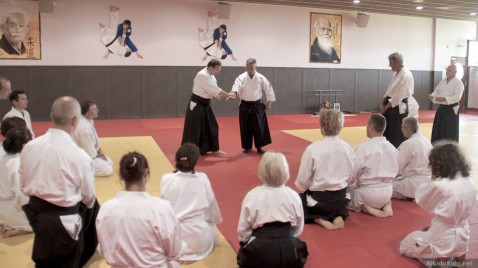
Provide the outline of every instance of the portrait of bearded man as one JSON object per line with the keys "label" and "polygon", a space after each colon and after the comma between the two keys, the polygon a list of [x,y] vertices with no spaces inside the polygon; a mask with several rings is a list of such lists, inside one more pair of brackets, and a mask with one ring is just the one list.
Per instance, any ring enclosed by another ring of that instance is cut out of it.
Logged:
{"label": "portrait of bearded man", "polygon": [[[331,63],[340,63],[340,58],[334,45],[335,44],[334,40],[337,31],[334,28],[329,18],[325,16],[319,16],[315,18],[317,18],[313,23],[313,34],[315,37],[310,50],[310,62]],[[341,17],[339,16],[341,23]],[[340,48],[339,51],[340,54]]]}

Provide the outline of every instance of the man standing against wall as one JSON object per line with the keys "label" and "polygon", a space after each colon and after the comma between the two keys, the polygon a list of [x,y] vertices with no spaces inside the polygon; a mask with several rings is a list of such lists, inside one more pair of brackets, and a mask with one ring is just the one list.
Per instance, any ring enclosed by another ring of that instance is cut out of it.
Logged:
{"label": "man standing against wall", "polygon": [[403,56],[396,52],[389,55],[389,65],[394,73],[388,86],[381,105],[381,113],[385,116],[387,123],[384,135],[397,149],[405,139],[401,130],[402,120],[408,116],[408,98],[414,91],[414,81],[412,73],[403,65]]}
{"label": "man standing against wall", "polygon": [[27,128],[31,133],[32,134],[32,138],[36,138],[32,129],[31,119],[29,113],[26,109],[28,104],[28,101],[27,96],[25,92],[21,90],[16,90],[10,93],[9,99],[12,104],[12,109],[2,118],[4,119],[13,117],[17,117],[21,118],[26,121]]}
{"label": "man standing against wall", "polygon": [[[271,109],[271,103],[275,101],[275,95],[272,87],[266,77],[256,71],[256,60],[250,57],[246,62],[246,71],[237,77],[231,91],[233,93],[241,99],[239,110],[239,116],[241,139],[241,143],[244,153],[249,153],[252,148],[252,144],[253,140],[258,153],[263,154],[262,147],[271,143],[271,138],[266,113],[266,109]],[[267,101],[265,106],[262,101],[263,93],[265,94]]]}
{"label": "man standing against wall", "polygon": [[50,115],[53,125],[45,135],[41,136],[25,145],[20,157],[20,186],[24,193],[30,196],[29,204],[22,206],[35,234],[33,245],[32,259],[38,267],[82,267],[90,258],[94,254],[97,244],[95,221],[99,206],[96,200],[92,159],[80,148],[76,145],[71,136],[77,126],[80,115],[80,106],[76,99],[69,97],[61,97],[53,103]]}
{"label": "man standing against wall", "polygon": [[198,72],[194,80],[191,98],[187,107],[183,132],[182,140],[181,144],[188,143],[196,144],[200,149],[202,155],[211,152],[215,155],[226,155],[225,152],[219,149],[218,125],[213,111],[210,102],[212,98],[222,98],[235,97],[235,93],[227,93],[217,86],[217,81],[214,75],[221,71],[222,65],[219,60],[213,59],[208,62],[207,67]]}
{"label": "man standing against wall", "polygon": [[451,65],[447,67],[446,74],[447,77],[440,82],[435,89],[429,96],[430,101],[439,105],[439,106],[436,112],[433,124],[431,140],[432,143],[441,139],[450,139],[459,142],[459,102],[462,96],[464,89],[463,83],[456,77],[457,69],[455,65]]}

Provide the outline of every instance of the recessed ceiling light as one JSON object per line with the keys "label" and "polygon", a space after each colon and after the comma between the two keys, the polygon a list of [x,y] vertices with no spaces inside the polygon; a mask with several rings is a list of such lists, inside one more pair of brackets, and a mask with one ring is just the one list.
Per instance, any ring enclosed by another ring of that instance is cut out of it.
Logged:
{"label": "recessed ceiling light", "polygon": [[471,16],[474,16],[478,14],[475,12],[470,13]]}
{"label": "recessed ceiling light", "polygon": [[354,0],[353,3],[358,4],[360,3],[360,0]]}
{"label": "recessed ceiling light", "polygon": [[423,8],[423,6],[417,6],[416,9],[418,10],[422,10]]}

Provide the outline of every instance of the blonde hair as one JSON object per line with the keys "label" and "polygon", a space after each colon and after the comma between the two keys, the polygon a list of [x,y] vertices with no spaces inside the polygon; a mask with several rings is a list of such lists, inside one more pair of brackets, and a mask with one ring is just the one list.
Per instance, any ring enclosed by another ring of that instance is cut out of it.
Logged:
{"label": "blonde hair", "polygon": [[265,185],[274,187],[278,187],[283,185],[290,177],[289,168],[287,161],[283,153],[268,151],[262,157],[259,163],[258,170],[258,175],[260,179]]}
{"label": "blonde hair", "polygon": [[333,136],[338,135],[342,128],[343,128],[344,122],[344,114],[338,110],[332,109],[322,109],[319,114],[320,118],[320,122],[321,132],[326,136]]}

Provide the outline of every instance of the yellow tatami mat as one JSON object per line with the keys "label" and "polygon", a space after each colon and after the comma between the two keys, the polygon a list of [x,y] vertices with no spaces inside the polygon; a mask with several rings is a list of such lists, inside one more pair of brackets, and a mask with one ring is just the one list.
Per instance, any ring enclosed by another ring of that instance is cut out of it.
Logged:
{"label": "yellow tatami mat", "polygon": [[[150,179],[147,184],[147,192],[152,195],[159,196],[160,190],[160,180],[163,174],[173,170],[173,166],[156,143],[152,137],[126,137],[104,138],[100,138],[100,146],[107,155],[111,157],[114,163],[114,174],[110,177],[96,178],[95,183],[96,191],[98,200],[101,204],[110,199],[115,195],[117,191],[123,189],[118,176],[118,167],[119,161],[124,154],[131,151],[137,151],[143,154],[147,157],[151,171]],[[0,238],[0,267],[34,267],[34,263],[31,260],[31,254],[33,239],[33,234],[20,236],[5,239]],[[200,268],[222,268],[237,267],[236,262],[236,253],[218,230],[219,236],[219,243],[211,255],[204,260],[188,265],[184,265],[181,267]],[[96,253],[85,267],[109,267],[103,259]]]}
{"label": "yellow tatami mat", "polygon": [[[478,124],[475,122],[460,122],[460,144],[470,162],[472,168],[471,171],[471,177],[478,185],[478,152],[478,142],[476,142],[478,138]],[[360,143],[367,140],[366,131],[366,127],[362,126],[363,127],[349,127],[343,128],[339,135],[344,140],[350,144],[354,148]],[[284,132],[308,141],[313,142],[322,139],[323,137],[319,129],[301,129],[297,130],[282,130]],[[420,131],[422,135],[430,139],[432,128],[432,123],[420,123]]]}

